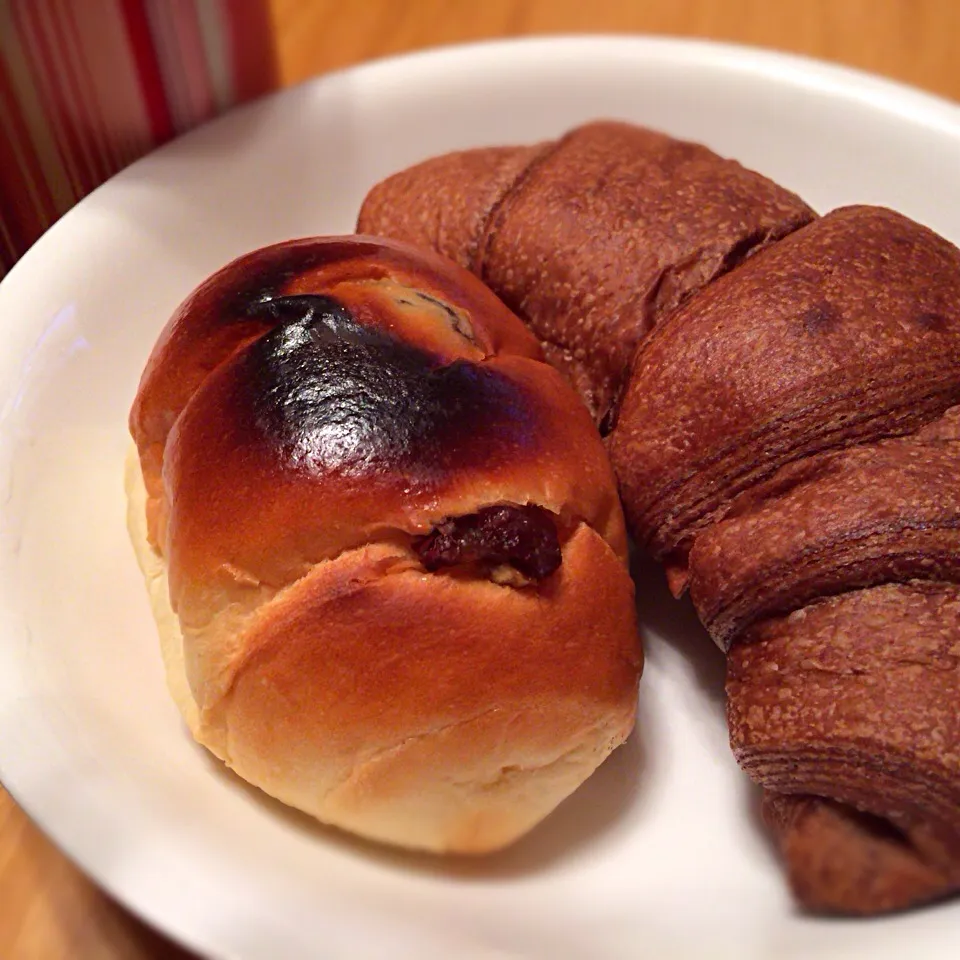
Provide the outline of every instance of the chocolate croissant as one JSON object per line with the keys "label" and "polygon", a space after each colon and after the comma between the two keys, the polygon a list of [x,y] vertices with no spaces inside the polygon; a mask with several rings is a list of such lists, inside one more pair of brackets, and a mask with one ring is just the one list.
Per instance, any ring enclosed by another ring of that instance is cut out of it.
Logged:
{"label": "chocolate croissant", "polygon": [[[360,228],[434,247],[470,267],[525,320],[582,395],[606,435],[632,536],[665,565],[673,592],[689,591],[703,624],[728,656],[728,716],[733,750],[740,764],[765,791],[764,815],[780,842],[794,892],[810,909],[858,914],[898,909],[957,891],[960,879],[960,406],[960,251],[930,230],[886,209],[852,206],[819,218],[796,196],[706,149],[624,124],[595,122],[537,148],[478,150],[429,160],[374,187],[360,212]],[[456,189],[463,199],[437,209],[435,199]]]}
{"label": "chocolate croissant", "polygon": [[623,520],[612,471],[589,415],[519,321],[472,275],[435,255],[368,238],[318,238],[279,244],[245,256],[221,269],[189,296],[167,325],[147,363],[129,419],[135,445],[127,473],[131,533],[150,589],[172,694],[194,736],[247,781],[321,820],[376,840],[434,851],[483,852],[511,843],[551,811],[627,737],[634,723],[640,658]]}
{"label": "chocolate croissant", "polygon": [[572,381],[599,422],[612,419],[637,344],[659,321],[709,281],[814,217],[813,211],[797,197],[733,161],[721,159],[706,148],[627,124],[598,122],[575,129],[557,141],[535,147],[491,148],[446,154],[394,175],[369,191],[359,216],[358,229],[436,250],[477,274],[528,326],[541,342],[546,357]]}

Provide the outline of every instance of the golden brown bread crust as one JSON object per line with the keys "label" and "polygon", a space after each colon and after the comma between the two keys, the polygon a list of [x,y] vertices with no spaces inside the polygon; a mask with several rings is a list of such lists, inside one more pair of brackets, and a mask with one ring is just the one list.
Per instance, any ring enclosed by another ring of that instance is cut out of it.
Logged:
{"label": "golden brown bread crust", "polygon": [[[510,843],[550,811],[626,737],[632,728],[640,663],[624,530],[612,472],[589,415],[520,324],[477,280],[451,263],[372,239],[319,238],[276,245],[227,265],[187,299],[164,331],[145,371],[130,417],[141,468],[130,482],[132,534],[152,590],[166,578],[171,617],[155,595],[171,688],[195,736],[250,782],[329,823],[384,841],[432,850],[478,852]],[[422,544],[448,520],[492,513],[506,517],[499,528],[482,527],[468,551],[440,550],[427,570]]]}
{"label": "golden brown bread crust", "polygon": [[[152,502],[160,501],[160,466],[168,434],[192,395],[218,365],[277,326],[280,319],[258,306],[270,298],[294,296],[320,290],[346,299],[366,324],[398,328],[411,343],[426,343],[439,354],[474,358],[502,352],[535,358],[541,356],[534,340],[483,285],[462,274],[452,275],[443,259],[427,252],[418,252],[380,240],[326,238],[322,243],[309,239],[280,244],[241,257],[224,267],[192,292],[166,326],[148,360],[130,416],[130,430],[141,454],[148,492]],[[445,308],[422,298],[432,297],[444,304],[457,303],[462,316],[477,318],[468,338],[458,334],[454,321],[445,328],[435,323],[417,331],[425,309],[443,317]],[[406,287],[419,292],[415,305],[398,304]],[[155,543],[160,535],[151,513],[150,538]]]}
{"label": "golden brown bread crust", "polygon": [[432,850],[479,853],[505,845],[524,833],[569,793],[627,736],[633,724],[638,661],[636,637],[622,611],[632,603],[632,586],[608,545],[583,526],[572,539],[550,598],[478,583],[466,591],[452,578],[433,579],[385,546],[366,546],[317,567],[265,611],[235,646],[243,661],[228,665],[227,693],[209,709],[201,712],[188,682],[180,622],[171,609],[164,560],[147,541],[142,478],[135,448],[127,466],[130,532],[149,590],[160,635],[169,690],[193,736],[243,776],[293,807],[368,837]]}
{"label": "golden brown bread crust", "polygon": [[631,730],[636,689],[635,632],[627,614],[633,593],[618,558],[595,532],[581,525],[565,546],[563,564],[544,590],[515,589],[484,581],[426,574],[407,557],[367,546],[317,566],[270,605],[246,634],[243,654],[236,659],[228,691],[209,716],[210,724],[222,724],[230,763],[279,799],[354,829],[370,837],[411,846],[475,852],[500,846],[525,832],[574,789]]}
{"label": "golden brown bread crust", "polygon": [[443,251],[479,275],[527,324],[548,349],[548,359],[565,371],[599,421],[614,408],[636,344],[656,323],[697,290],[765,246],[812,219],[813,211],[794,195],[765,178],[700,146],[632,125],[608,121],[585,124],[551,144],[532,148],[487,148],[439,157],[397,174],[373,188],[361,208],[357,229]]}
{"label": "golden brown bread crust", "polygon": [[[676,594],[689,587],[700,617],[728,655],[731,738],[739,761],[769,792],[764,803],[800,902],[814,910],[863,914],[898,909],[949,894],[960,887],[960,771],[953,751],[958,693],[956,587],[960,572],[960,406],[960,250],[927,229],[887,209],[851,206],[818,220],[798,198],[700,147],[620,124],[591,124],[533,152],[522,175],[465,184],[467,195],[484,198],[457,230],[445,223],[446,253],[460,256],[450,238],[470,249],[463,261],[530,324],[551,362],[562,368],[597,414],[612,410],[605,424],[631,531],[666,567]],[[366,229],[435,246],[429,184],[437,189],[450,161],[442,157],[392,177],[372,191],[359,220]],[[519,153],[478,151],[475,167],[521,162]],[[385,217],[402,183],[403,207]]]}

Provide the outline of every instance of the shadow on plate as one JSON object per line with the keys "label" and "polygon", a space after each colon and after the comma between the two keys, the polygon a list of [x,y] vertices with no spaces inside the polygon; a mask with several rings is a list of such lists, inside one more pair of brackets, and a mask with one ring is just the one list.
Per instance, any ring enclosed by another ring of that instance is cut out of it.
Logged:
{"label": "shadow on plate", "polygon": [[[715,645],[701,624],[688,595],[677,601],[669,591],[662,568],[649,558],[634,554],[631,560],[631,571],[637,585],[637,605],[640,628],[648,638],[646,645],[648,662],[656,663],[667,647],[680,653],[689,665],[691,675],[698,687],[697,693],[715,709],[718,723],[726,736],[725,656]],[[764,823],[761,815],[762,789],[741,772],[742,788],[742,809],[772,867],[781,861],[776,840]],[[730,753],[730,763],[736,763]]]}
{"label": "shadow on plate", "polygon": [[678,600],[670,593],[662,567],[648,558],[635,554],[631,560],[631,572],[637,587],[637,609],[640,628],[644,635],[647,661],[655,664],[661,652],[657,637],[682,655],[689,664],[700,691],[717,709],[725,723],[725,657],[712,641],[700,622],[688,595]]}
{"label": "shadow on plate", "polygon": [[481,856],[451,855],[443,856],[402,850],[375,843],[320,823],[309,816],[280,802],[244,780],[199,746],[211,771],[234,791],[240,791],[272,817],[279,818],[288,826],[332,848],[385,867],[415,871],[427,875],[474,881],[493,881],[528,875],[552,868],[583,853],[606,838],[641,805],[647,756],[644,738],[647,729],[641,709],[637,727],[626,743],[612,754],[591,777],[528,834],[504,850]]}
{"label": "shadow on plate", "polygon": [[[616,751],[585,783],[527,835],[505,850],[477,857],[459,855],[443,856],[399,850],[359,838],[323,824],[273,798],[249,784],[200,747],[210,770],[232,790],[241,792],[271,816],[324,845],[381,866],[473,882],[494,881],[531,875],[570,862],[606,841],[643,807],[645,785],[651,781],[653,761],[649,744],[656,739],[655,721],[647,707],[641,680],[637,727],[625,745]],[[716,706],[721,724],[724,720],[724,659],[699,624],[689,600],[677,601],[668,592],[661,568],[649,561],[636,561],[632,568],[638,584],[638,613],[642,631],[653,640],[645,645],[648,662],[655,662],[665,643],[679,651],[690,664],[700,690]]]}

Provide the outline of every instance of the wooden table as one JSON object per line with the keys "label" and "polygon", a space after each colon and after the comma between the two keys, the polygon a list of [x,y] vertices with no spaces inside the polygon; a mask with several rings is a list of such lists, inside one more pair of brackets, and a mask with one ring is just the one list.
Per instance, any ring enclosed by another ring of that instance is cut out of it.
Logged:
{"label": "wooden table", "polygon": [[[955,44],[960,34],[960,0],[587,0],[327,0],[271,0],[280,80],[288,85],[322,72],[374,57],[435,45],[503,36],[580,32],[653,33],[715,38],[798,52],[871,70],[960,100],[960,61]],[[191,956],[150,930],[106,897],[48,843],[0,788],[0,959],[15,960],[186,958]]]}

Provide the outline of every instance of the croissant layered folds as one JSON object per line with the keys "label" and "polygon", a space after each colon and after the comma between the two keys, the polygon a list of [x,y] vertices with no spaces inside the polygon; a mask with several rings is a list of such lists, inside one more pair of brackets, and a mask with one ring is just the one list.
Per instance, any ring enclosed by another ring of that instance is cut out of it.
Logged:
{"label": "croissant layered folds", "polygon": [[779,840],[794,892],[809,909],[855,913],[878,913],[947,895],[960,888],[960,440],[960,250],[931,231],[885,208],[848,206],[820,218],[795,195],[707,149],[625,124],[594,122],[537,147],[482,149],[436,158],[389,178],[371,191],[360,214],[359,227],[433,247],[472,269],[526,321],[558,368],[576,385],[606,436],[634,540],[663,562],[675,594],[688,589],[702,622],[728,658],[728,716],[733,750],[742,767],[764,788],[763,814]]}
{"label": "croissant layered folds", "polygon": [[[744,769],[769,792],[764,810],[781,836],[798,893],[812,907],[853,912],[891,909],[940,895],[960,884],[960,771],[957,660],[960,650],[960,412],[960,322],[960,253],[946,241],[890,211],[863,207],[838,210],[805,227],[694,297],[647,340],[634,365],[611,447],[635,536],[668,563],[675,590],[688,586],[701,620],[728,656],[728,716],[733,750]],[[829,818],[832,829],[821,839],[797,831]],[[781,794],[826,800],[802,801],[787,802]]]}

